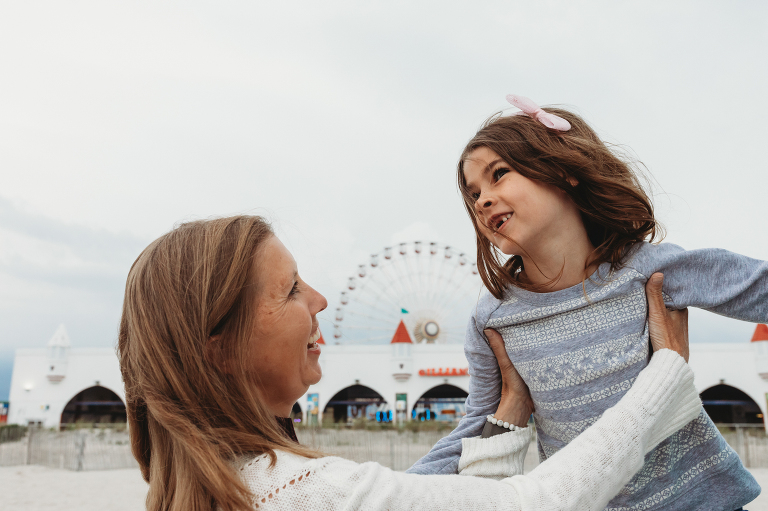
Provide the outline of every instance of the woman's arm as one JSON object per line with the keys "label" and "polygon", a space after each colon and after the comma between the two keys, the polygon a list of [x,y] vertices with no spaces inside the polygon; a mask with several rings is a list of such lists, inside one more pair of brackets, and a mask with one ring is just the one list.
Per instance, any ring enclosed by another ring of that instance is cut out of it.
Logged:
{"label": "woman's arm", "polygon": [[[269,487],[268,493],[252,486],[260,509],[389,510],[433,509],[438,510],[468,509],[481,511],[516,510],[601,510],[630,479],[643,464],[644,454],[676,429],[697,416],[700,405],[690,369],[679,355],[669,350],[662,350],[655,354],[650,364],[638,377],[635,384],[616,406],[606,411],[602,418],[563,449],[527,475],[520,475],[499,481],[485,478],[456,475],[418,475],[392,471],[374,462],[359,464],[339,458],[306,459],[282,454],[275,468],[252,474],[241,472],[244,478]],[[285,475],[269,481],[271,474]],[[503,438],[506,434],[487,439]]]}
{"label": "woman's arm", "polygon": [[[645,454],[665,438],[698,415],[701,404],[693,382],[693,375],[682,356],[669,348],[683,352],[687,350],[686,326],[664,312],[660,280],[652,278],[648,285],[649,305],[652,316],[651,332],[658,350],[647,367],[640,373],[634,385],[615,407],[608,409],[599,420],[564,448],[527,475],[518,475],[501,481],[458,475],[420,475],[395,472],[375,463],[358,463],[333,457],[309,460],[290,455],[281,455],[277,467],[264,473],[242,474],[246,480],[253,479],[251,487],[262,509],[386,510],[427,509],[520,510],[601,510],[642,466]],[[526,429],[478,441],[487,442],[508,439],[511,444]],[[277,492],[266,479],[277,473],[284,474],[275,481]],[[255,488],[253,484],[268,484],[269,496]]]}

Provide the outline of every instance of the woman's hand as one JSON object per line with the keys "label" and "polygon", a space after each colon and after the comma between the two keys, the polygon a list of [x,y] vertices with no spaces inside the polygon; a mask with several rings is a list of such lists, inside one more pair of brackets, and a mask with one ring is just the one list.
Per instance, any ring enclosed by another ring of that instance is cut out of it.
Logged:
{"label": "woman's hand", "polygon": [[493,329],[485,329],[484,332],[489,342],[491,348],[497,360],[501,372],[502,382],[501,399],[494,417],[514,425],[522,427],[526,426],[530,416],[534,412],[534,407],[529,390],[512,363],[506,351],[501,335]]}
{"label": "woman's hand", "polygon": [[688,313],[687,309],[675,311],[666,309],[662,293],[663,273],[654,273],[646,284],[646,292],[649,309],[649,330],[652,347],[654,352],[665,348],[678,352],[688,363],[689,355],[688,322]]}

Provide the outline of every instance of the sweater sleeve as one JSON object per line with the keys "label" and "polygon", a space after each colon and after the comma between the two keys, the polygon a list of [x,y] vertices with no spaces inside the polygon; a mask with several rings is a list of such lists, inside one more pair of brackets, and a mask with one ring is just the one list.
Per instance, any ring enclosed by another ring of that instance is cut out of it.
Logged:
{"label": "sweater sleeve", "polygon": [[[334,457],[309,460],[289,455],[282,459],[291,466],[280,469],[281,460],[274,469],[260,468],[265,472],[241,473],[248,482],[259,510],[314,509],[324,511],[363,509],[368,510],[455,509],[485,511],[507,510],[601,510],[620,490],[643,464],[645,454],[664,438],[698,415],[700,406],[691,371],[679,355],[668,350],[663,350],[654,355],[648,367],[642,371],[635,384],[616,406],[606,411],[602,418],[563,449],[527,475],[519,475],[499,481],[483,478],[458,475],[421,475],[396,472],[372,462],[360,464]],[[507,436],[513,443],[516,437]]]}
{"label": "sweater sleeve", "polygon": [[460,475],[486,477],[496,479],[522,474],[524,469],[524,462],[533,433],[533,427],[526,428],[500,434],[486,438],[474,437],[462,439],[462,451],[458,467]]}
{"label": "sweater sleeve", "polygon": [[768,262],[751,258],[721,249],[703,249],[687,251],[676,245],[665,243],[657,245],[643,244],[631,265],[647,278],[654,272],[663,272],[665,276],[663,290],[667,295],[666,299],[668,306],[680,309],[691,306],[703,309],[732,318],[752,322],[768,322]]}
{"label": "sweater sleeve", "polygon": [[487,416],[497,410],[501,394],[501,376],[497,361],[481,330],[478,326],[476,317],[472,316],[467,329],[465,344],[465,353],[469,368],[469,394],[466,401],[466,414],[451,433],[436,443],[434,448],[405,472],[417,474],[456,474],[462,452],[462,438],[480,436]]}

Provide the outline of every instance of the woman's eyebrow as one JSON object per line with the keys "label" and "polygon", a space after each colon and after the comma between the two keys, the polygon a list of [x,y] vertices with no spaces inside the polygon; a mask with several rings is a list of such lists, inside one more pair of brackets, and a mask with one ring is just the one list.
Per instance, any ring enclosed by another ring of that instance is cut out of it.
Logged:
{"label": "woman's eyebrow", "polygon": [[291,289],[296,285],[297,281],[298,274],[298,270],[294,270],[291,275],[290,279],[285,281],[284,288]]}

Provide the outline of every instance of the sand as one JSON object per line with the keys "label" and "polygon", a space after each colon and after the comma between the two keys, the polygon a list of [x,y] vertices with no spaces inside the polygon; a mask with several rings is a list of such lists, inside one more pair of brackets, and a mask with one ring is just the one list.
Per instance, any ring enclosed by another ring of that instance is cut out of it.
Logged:
{"label": "sand", "polygon": [[[16,467],[0,467],[0,507],[5,511],[137,511],[143,510],[147,487],[141,477],[138,469],[128,469],[78,472],[34,466],[20,466]],[[768,511],[768,469],[751,469],[753,474],[767,492],[747,507],[748,511]]]}
{"label": "sand", "polygon": [[0,508],[6,511],[137,511],[144,509],[147,486],[143,480],[138,469],[127,469],[77,472],[31,465],[11,467],[0,467]]}

